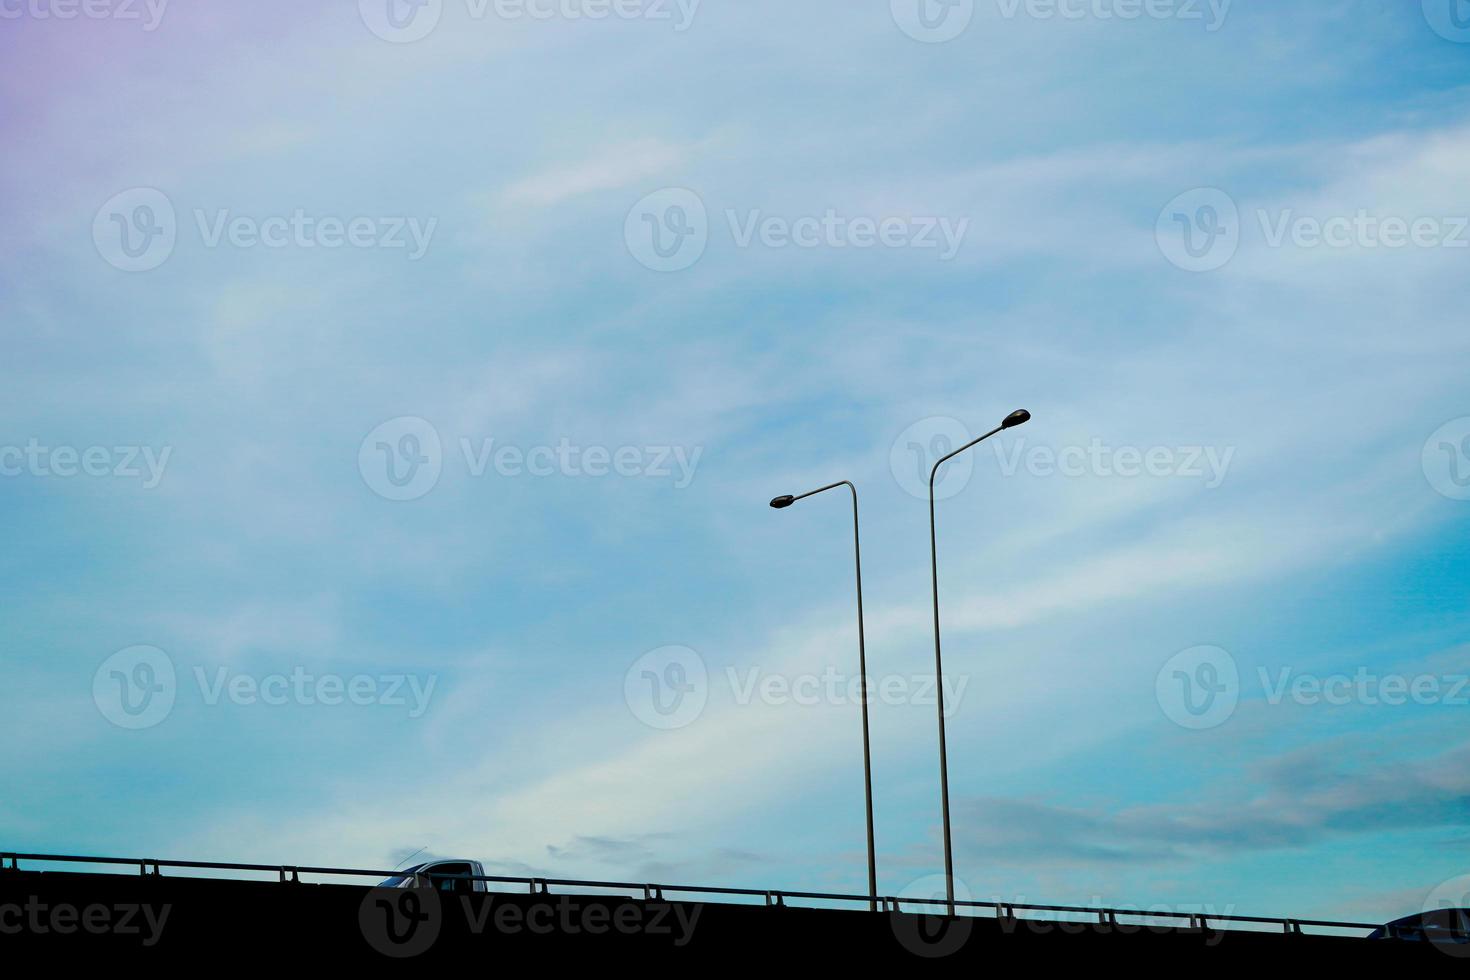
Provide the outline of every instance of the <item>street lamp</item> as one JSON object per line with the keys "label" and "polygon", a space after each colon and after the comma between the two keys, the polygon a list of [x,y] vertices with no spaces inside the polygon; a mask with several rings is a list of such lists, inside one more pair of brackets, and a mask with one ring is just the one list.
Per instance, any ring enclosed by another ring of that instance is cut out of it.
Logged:
{"label": "street lamp", "polygon": [[1017,410],[1005,418],[1001,425],[939,459],[932,468],[929,483],[929,501],[931,532],[931,569],[933,593],[933,618],[934,622],[939,741],[946,893],[948,912],[952,917],[955,913],[955,900],[947,761],[943,679],[941,655],[937,571],[937,546],[935,524],[934,482],[937,471],[942,464],[1001,431],[1019,426],[1030,420],[1031,416],[1027,410]]}
{"label": "street lamp", "polygon": [[868,871],[870,911],[877,910],[877,888],[868,707],[868,698],[863,613],[857,491],[851,481],[842,481],[799,495],[785,495],[774,498],[770,503],[771,508],[783,509],[802,499],[845,485],[851,491],[853,506],[854,545],[856,576],[859,646],[860,690],[864,762]]}

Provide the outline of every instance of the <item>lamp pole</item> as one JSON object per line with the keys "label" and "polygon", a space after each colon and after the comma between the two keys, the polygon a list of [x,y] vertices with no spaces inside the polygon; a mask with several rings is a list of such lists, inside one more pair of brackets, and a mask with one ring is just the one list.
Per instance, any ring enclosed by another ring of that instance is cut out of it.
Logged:
{"label": "lamp pole", "polygon": [[853,507],[853,525],[859,645],[860,694],[864,766],[868,876],[870,911],[877,911],[876,863],[868,706],[868,690],[866,665],[857,490],[851,482],[845,480],[799,495],[785,495],[774,498],[770,503],[771,508],[783,509],[802,499],[845,485],[851,492]]}
{"label": "lamp pole", "polygon": [[945,874],[947,910],[952,917],[955,913],[955,900],[946,739],[946,728],[941,650],[937,570],[937,543],[934,488],[936,474],[942,464],[1001,431],[1023,424],[1031,419],[1029,411],[1019,410],[1010,415],[997,427],[936,461],[931,471],[929,482],[929,503],[931,534],[931,574],[933,598],[937,702]]}

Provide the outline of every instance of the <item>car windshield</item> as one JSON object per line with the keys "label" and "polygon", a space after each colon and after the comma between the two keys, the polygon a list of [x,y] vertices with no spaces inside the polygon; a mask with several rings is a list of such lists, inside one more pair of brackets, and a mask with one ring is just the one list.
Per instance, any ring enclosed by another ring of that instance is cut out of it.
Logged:
{"label": "car windshield", "polygon": [[424,868],[423,864],[415,865],[392,877],[386,879],[381,882],[379,887],[401,887],[410,882],[414,875]]}
{"label": "car windshield", "polygon": [[460,862],[447,862],[430,866],[426,870],[432,877],[433,886],[444,891],[451,891],[456,889],[456,881],[452,878],[446,878],[438,876],[468,876],[472,874],[473,870],[468,863]]}
{"label": "car windshield", "polygon": [[467,862],[430,862],[415,865],[381,882],[379,886],[392,888],[407,887],[414,884],[416,876],[430,875],[433,886],[443,890],[453,890],[454,880],[442,876],[469,876],[475,871]]}

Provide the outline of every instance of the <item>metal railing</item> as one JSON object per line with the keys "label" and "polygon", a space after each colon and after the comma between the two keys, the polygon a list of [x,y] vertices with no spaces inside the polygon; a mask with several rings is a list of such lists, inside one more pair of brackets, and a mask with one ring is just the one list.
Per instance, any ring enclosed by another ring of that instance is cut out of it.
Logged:
{"label": "metal railing", "polygon": [[[1307,929],[1365,932],[1383,929],[1383,924],[1195,912],[956,900],[955,908],[985,914],[1007,925],[1033,921],[1062,923],[1076,920],[1022,918],[1021,913],[1096,917],[1096,925],[1118,927],[1121,919],[1167,920],[1185,930],[1202,931],[1236,925],[1279,927],[1286,935],[1303,935]],[[790,890],[776,890],[512,876],[429,873],[414,875],[434,879],[528,886],[530,894],[549,895],[551,888],[588,888],[641,894],[645,901],[663,901],[666,894],[760,899],[767,907],[785,907],[788,900],[867,905],[872,899],[867,895]],[[408,876],[406,871],[257,864],[0,852],[0,872],[20,871],[20,861],[47,863],[137,867],[142,876],[161,877],[163,869],[251,872],[277,874],[281,883],[299,884],[301,874],[382,879]],[[921,912],[949,905],[948,900],[879,896],[879,909],[884,912]]]}

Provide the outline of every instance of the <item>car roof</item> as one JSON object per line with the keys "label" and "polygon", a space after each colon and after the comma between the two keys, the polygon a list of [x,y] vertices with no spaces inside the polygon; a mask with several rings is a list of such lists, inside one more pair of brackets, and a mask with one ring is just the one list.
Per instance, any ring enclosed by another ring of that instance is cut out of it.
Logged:
{"label": "car roof", "polygon": [[438,866],[448,864],[468,864],[473,866],[479,863],[470,859],[460,858],[443,858],[417,864],[395,874],[402,875],[424,872]]}

